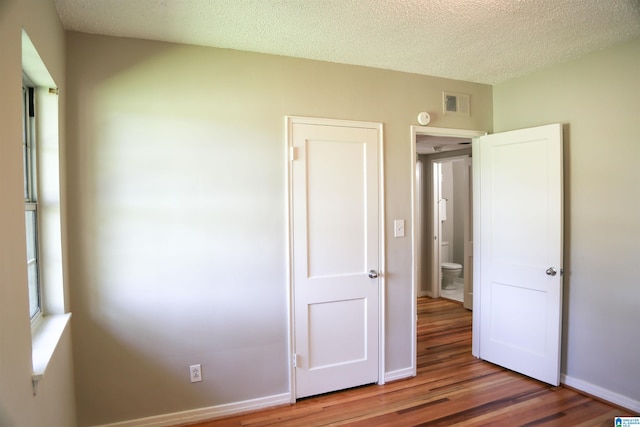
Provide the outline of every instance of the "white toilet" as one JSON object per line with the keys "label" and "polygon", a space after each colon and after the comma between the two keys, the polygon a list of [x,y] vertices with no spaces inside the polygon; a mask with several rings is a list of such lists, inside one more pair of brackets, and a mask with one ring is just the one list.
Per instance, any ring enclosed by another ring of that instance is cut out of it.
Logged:
{"label": "white toilet", "polygon": [[455,288],[454,280],[459,277],[462,271],[462,265],[456,263],[445,262],[441,263],[442,279],[442,289],[451,289]]}

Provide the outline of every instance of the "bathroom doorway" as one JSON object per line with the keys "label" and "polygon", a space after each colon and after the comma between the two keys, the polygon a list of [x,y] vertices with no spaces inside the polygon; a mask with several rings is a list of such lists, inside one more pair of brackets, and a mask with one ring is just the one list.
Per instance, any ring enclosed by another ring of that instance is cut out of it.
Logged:
{"label": "bathroom doorway", "polygon": [[[414,213],[416,220],[415,259],[416,296],[443,297],[459,301],[468,309],[472,309],[473,287],[472,209],[471,178],[471,138],[483,136],[485,132],[464,130],[422,127],[414,126],[412,132],[415,139],[415,173]],[[443,262],[445,266],[445,289],[443,289]]]}
{"label": "bathroom doorway", "polygon": [[423,207],[431,210],[432,216],[433,248],[431,262],[433,298],[442,297],[460,302],[469,310],[472,306],[472,264],[471,185],[470,179],[471,173],[471,156],[466,154],[447,158],[430,160],[430,169],[432,173],[432,196],[431,203]]}

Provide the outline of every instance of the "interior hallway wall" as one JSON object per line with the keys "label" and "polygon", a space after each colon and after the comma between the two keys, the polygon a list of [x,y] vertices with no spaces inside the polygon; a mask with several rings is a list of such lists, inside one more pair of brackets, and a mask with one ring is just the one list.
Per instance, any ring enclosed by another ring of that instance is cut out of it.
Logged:
{"label": "interior hallway wall", "polygon": [[[285,233],[285,114],[382,122],[384,126],[386,263],[386,372],[409,375],[411,363],[412,256],[411,251],[411,128],[419,111],[431,111],[433,126],[490,130],[492,123],[491,86],[382,70],[220,49],[73,33],[67,34],[70,233],[72,304],[74,308],[74,349],[79,425],[87,426],[279,395],[289,391]],[[473,115],[464,119],[441,115],[443,90],[471,94]],[[188,365],[201,362],[204,382],[189,384]],[[406,219],[406,238],[393,238],[393,219]]]}
{"label": "interior hallway wall", "polygon": [[562,371],[572,385],[606,398],[626,399],[626,405],[640,411],[640,366],[637,356],[640,352],[637,327],[640,322],[640,288],[638,279],[640,275],[640,200],[638,189],[640,178],[640,119],[640,40],[614,48],[594,53],[531,75],[494,86],[494,126],[496,132],[557,122],[564,123],[565,232],[564,237],[564,318]]}
{"label": "interior hallway wall", "polygon": [[[464,235],[464,228],[465,210],[470,209],[468,205],[468,183],[465,179],[465,170],[467,167],[464,160],[457,160],[452,163],[453,195],[453,202],[454,206],[453,215],[453,242],[452,259],[454,263],[464,265],[464,248],[465,244]],[[460,274],[460,278],[464,278],[464,271]]]}

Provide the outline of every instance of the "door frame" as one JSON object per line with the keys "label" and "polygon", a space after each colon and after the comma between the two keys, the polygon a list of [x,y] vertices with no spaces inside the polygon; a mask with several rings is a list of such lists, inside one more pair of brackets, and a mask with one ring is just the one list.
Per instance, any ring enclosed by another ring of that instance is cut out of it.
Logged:
{"label": "door frame", "polygon": [[[441,265],[441,250],[437,249],[438,245],[442,247],[442,225],[440,219],[440,213],[439,204],[441,197],[441,184],[439,176],[442,172],[442,166],[438,160],[433,159],[429,162],[430,166],[429,170],[432,182],[431,189],[431,211],[433,216],[431,223],[433,239],[431,242],[431,281],[432,285],[431,292],[431,297],[435,299],[440,297],[441,282],[442,278],[441,270],[437,267]],[[424,234],[422,239],[425,239]]]}
{"label": "door frame", "polygon": [[[473,194],[476,194],[476,176],[479,172],[474,156],[478,149],[479,137],[486,135],[486,131],[462,129],[442,128],[410,125],[411,161],[411,205],[412,216],[411,220],[412,240],[412,291],[411,295],[412,301],[412,313],[415,320],[412,324],[412,363],[413,377],[417,372],[417,353],[416,348],[417,332],[416,328],[417,318],[417,295],[419,284],[418,264],[420,260],[417,258],[419,253],[417,246],[421,241],[418,237],[416,227],[418,211],[417,203],[419,199],[415,180],[417,155],[416,150],[416,139],[418,135],[427,135],[445,137],[455,137],[472,138],[472,166]],[[479,322],[479,298],[474,295],[472,319],[473,323]],[[472,354],[477,357],[479,338],[476,331],[477,328],[473,328],[472,343]],[[476,229],[476,211],[480,206],[474,201],[472,208],[472,212],[474,216],[474,232]],[[473,269],[476,278],[476,266],[479,260],[474,257]]]}
{"label": "door frame", "polygon": [[[432,209],[431,210],[433,216],[432,221],[432,229],[434,237],[432,244],[432,254],[431,261],[432,273],[431,277],[432,283],[439,286],[433,286],[431,293],[431,298],[440,298],[442,274],[441,267],[441,252],[439,248],[442,244],[442,224],[440,220],[440,211],[438,203],[440,202],[440,195],[436,193],[436,186],[440,183],[436,173],[441,173],[442,164],[457,161],[466,161],[471,159],[471,155],[466,154],[462,155],[455,155],[456,151],[451,151],[451,157],[443,157],[429,160],[429,171],[432,177],[431,196]],[[471,266],[467,265],[466,256],[463,265],[463,271],[469,271]],[[468,215],[472,209],[472,205],[468,203],[465,215]],[[468,227],[468,220],[465,218],[465,227]],[[469,239],[465,238],[465,248]],[[465,237],[467,237],[467,231],[465,231]],[[471,192],[470,186],[467,191]]]}
{"label": "door frame", "polygon": [[287,365],[289,369],[289,390],[291,403],[296,403],[296,376],[294,355],[295,343],[295,337],[294,322],[295,318],[293,268],[293,206],[292,193],[293,177],[291,164],[296,155],[293,148],[292,129],[293,124],[304,124],[330,126],[342,126],[374,129],[378,130],[378,189],[379,203],[378,207],[379,223],[379,256],[378,318],[378,385],[385,384],[385,309],[386,305],[385,298],[386,293],[385,276],[385,231],[384,166],[383,127],[382,123],[336,119],[304,117],[300,116],[285,116],[285,148],[284,152],[285,168],[285,181],[286,225],[285,229],[286,255],[287,317],[288,347],[287,351],[288,355]]}

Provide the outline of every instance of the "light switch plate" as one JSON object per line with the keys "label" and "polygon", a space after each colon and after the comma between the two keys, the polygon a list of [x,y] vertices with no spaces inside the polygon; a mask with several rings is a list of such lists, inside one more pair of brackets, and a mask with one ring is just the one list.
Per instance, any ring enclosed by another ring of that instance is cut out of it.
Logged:
{"label": "light switch plate", "polygon": [[403,220],[394,220],[394,237],[404,237],[405,235],[405,221]]}

